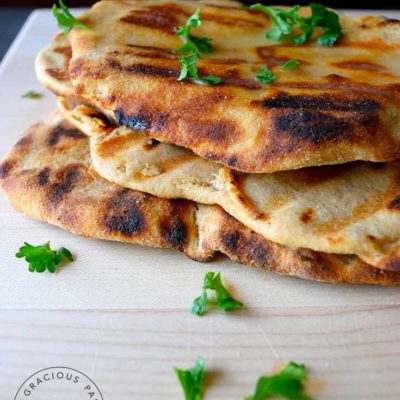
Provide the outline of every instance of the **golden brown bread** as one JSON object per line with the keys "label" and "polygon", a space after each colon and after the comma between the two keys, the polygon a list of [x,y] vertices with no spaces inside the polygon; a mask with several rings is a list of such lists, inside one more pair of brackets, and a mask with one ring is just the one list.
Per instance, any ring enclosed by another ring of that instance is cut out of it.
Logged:
{"label": "golden brown bread", "polygon": [[400,273],[376,269],[364,263],[356,257],[329,255],[301,249],[294,250],[275,244],[254,233],[218,207],[203,206],[184,200],[166,200],[117,186],[101,178],[91,169],[88,140],[83,134],[63,119],[59,113],[54,113],[46,120],[33,126],[17,143],[0,163],[0,182],[4,193],[13,207],[33,218],[48,222],[82,236],[141,244],[155,247],[174,248],[197,260],[207,260],[217,251],[223,252],[236,261],[267,270],[308,279],[331,282],[344,282],[390,285],[400,284]]}
{"label": "golden brown bread", "polygon": [[[294,248],[299,247],[332,253],[357,254],[366,262],[377,267],[387,269],[399,269],[400,214],[398,210],[399,186],[399,164],[395,162],[387,164],[352,164],[332,167],[314,168],[268,175],[235,175],[232,171],[197,156],[181,147],[159,143],[139,132],[123,127],[114,128],[102,114],[90,107],[78,106],[70,110],[66,100],[60,100],[65,116],[91,137],[92,160],[96,169],[103,177],[120,185],[166,198],[184,198],[207,204],[218,204],[256,232],[271,240]],[[68,47],[68,40],[58,37],[38,56],[37,71],[43,82],[52,89],[56,87],[66,96],[74,96],[73,88],[69,81],[54,82],[54,76],[47,72],[49,68],[65,71],[68,59],[59,57],[55,49]]]}
{"label": "golden brown bread", "polygon": [[104,178],[122,186],[146,192],[164,198],[183,198],[206,204],[217,204],[242,223],[271,241],[293,248],[307,248],[328,253],[357,255],[367,263],[379,268],[398,270],[400,265],[400,161],[395,161],[384,164],[357,162],[334,166],[315,167],[292,171],[284,171],[271,174],[238,174],[213,162],[204,159],[181,147],[159,143],[140,132],[123,127],[116,127],[102,114],[88,106],[78,105],[64,99],[59,99],[60,108],[67,118],[90,137],[91,156],[94,168]]}
{"label": "golden brown bread", "polygon": [[[333,48],[317,46],[314,42],[299,46],[288,43],[274,43],[264,37],[271,24],[265,14],[242,9],[237,2],[178,1],[180,0],[126,1],[101,1],[82,17],[89,30],[73,29],[68,35],[73,51],[69,72],[77,94],[95,103],[107,113],[113,113],[118,123],[140,130],[161,141],[189,148],[199,155],[239,171],[259,173],[295,169],[307,166],[337,164],[356,160],[389,161],[400,157],[400,119],[399,72],[400,22],[378,17],[341,17],[344,35]],[[199,85],[188,80],[178,83],[179,68],[177,55],[172,52],[182,44],[173,29],[184,23],[197,7],[201,8],[202,25],[193,32],[194,36],[211,38],[215,51],[198,61],[201,75],[213,74],[222,77],[222,84],[214,86]],[[255,71],[262,65],[269,67],[279,78],[269,85],[263,85],[254,78]],[[280,65],[290,59],[297,59],[301,66],[298,70],[280,71]]]}

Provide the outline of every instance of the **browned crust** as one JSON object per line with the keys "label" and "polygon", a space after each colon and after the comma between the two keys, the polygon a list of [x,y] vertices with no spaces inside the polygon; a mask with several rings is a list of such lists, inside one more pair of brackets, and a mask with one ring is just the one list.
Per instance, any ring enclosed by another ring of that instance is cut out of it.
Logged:
{"label": "browned crust", "polygon": [[[233,4],[224,12],[201,2],[204,34],[208,34],[218,44],[210,57],[202,59],[199,63],[199,74],[213,74],[222,77],[222,84],[212,87],[197,84],[191,81],[178,82],[179,71],[178,56],[172,53],[175,38],[173,28],[191,14],[192,3],[159,1],[150,5],[135,3],[113,19],[94,10],[85,15],[89,23],[101,31],[103,22],[113,23],[123,31],[128,23],[139,28],[144,39],[139,35],[128,45],[131,53],[114,53],[112,42],[96,63],[86,59],[83,49],[92,48],[90,43],[97,41],[90,33],[73,31],[69,35],[74,51],[69,72],[78,94],[97,102],[98,107],[114,114],[118,123],[143,131],[158,140],[192,149],[196,154],[242,172],[264,173],[301,168],[306,166],[336,164],[357,160],[390,161],[400,157],[400,140],[397,134],[400,123],[400,94],[399,78],[389,65],[380,65],[376,60],[378,47],[387,50],[393,59],[398,56],[399,45],[392,38],[397,37],[398,24],[384,22],[381,17],[350,18],[345,24],[345,35],[330,51],[329,60],[321,67],[321,55],[312,60],[305,50],[312,54],[314,45],[296,46],[286,43],[269,46],[242,48],[238,59],[231,62],[233,50],[218,39],[232,29],[232,35],[261,35],[268,27],[269,22],[265,15],[237,9]],[[266,63],[280,78],[269,85],[263,85],[254,78],[255,70]],[[278,67],[290,57],[300,61],[301,68],[296,73],[282,72]],[[152,46],[152,38],[165,38],[165,47]],[[361,30],[366,38],[365,42],[359,38]],[[123,42],[115,44],[115,48],[121,49]],[[318,75],[310,67],[320,68]]]}
{"label": "browned crust", "polygon": [[[0,164],[2,188],[9,202],[15,209],[36,219],[45,221],[82,236],[139,244],[153,247],[172,248],[183,252],[192,258],[203,261],[211,257],[211,252],[198,248],[197,231],[195,220],[195,204],[182,200],[164,200],[144,193],[122,188],[99,177],[90,167],[88,138],[55,113],[46,122],[33,126],[11,151]],[[34,153],[39,154],[33,166],[31,159]]]}
{"label": "browned crust", "polygon": [[178,249],[193,259],[205,261],[218,251],[243,264],[297,277],[321,281],[393,285],[400,284],[400,273],[379,270],[360,261],[357,257],[329,255],[308,250],[292,250],[271,242],[256,234],[218,207],[200,206],[185,200],[166,200],[115,185],[98,176],[90,167],[88,139],[55,112],[45,121],[31,127],[0,163],[0,184],[9,202],[15,209],[33,218],[50,223],[82,236],[139,244],[154,247]]}
{"label": "browned crust", "polygon": [[306,249],[290,249],[267,240],[253,232],[221,209],[214,207],[206,219],[207,223],[206,230],[204,245],[208,246],[225,254],[232,259],[245,265],[255,266],[261,269],[287,275],[318,281],[341,283],[395,285],[400,284],[400,273],[392,271],[386,271],[375,268],[361,261],[358,257],[337,255],[321,253]]}

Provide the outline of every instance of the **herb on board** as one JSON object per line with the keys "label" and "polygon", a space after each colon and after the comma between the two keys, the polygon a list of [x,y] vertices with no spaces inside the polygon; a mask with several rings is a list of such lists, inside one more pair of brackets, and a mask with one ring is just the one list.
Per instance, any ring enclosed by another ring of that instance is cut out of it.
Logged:
{"label": "herb on board", "polygon": [[272,397],[280,396],[289,400],[311,400],[311,398],[304,393],[304,388],[303,381],[307,379],[307,375],[305,370],[305,366],[301,364],[296,364],[295,362],[291,362],[281,371],[274,375],[260,377],[257,382],[254,394],[244,399],[247,400],[261,400],[268,399]]}
{"label": "herb on board", "polygon": [[203,358],[199,357],[196,361],[195,365],[192,369],[184,370],[178,368],[174,368],[176,374],[183,390],[185,398],[185,400],[201,400],[201,388],[204,376],[204,362]]}
{"label": "herb on board", "polygon": [[20,97],[24,98],[33,99],[38,99],[42,97],[42,94],[36,92],[32,90],[27,92]]}
{"label": "herb on board", "polygon": [[34,246],[30,244],[25,242],[23,246],[19,250],[16,254],[16,258],[24,258],[29,264],[29,271],[33,272],[37,272],[41,273],[47,270],[51,273],[55,272],[57,267],[63,262],[69,262],[74,261],[71,252],[67,249],[63,247],[59,248],[57,251],[50,249],[50,242],[38,246]]}
{"label": "herb on board", "polygon": [[220,273],[209,272],[205,274],[202,294],[194,300],[189,310],[192,313],[199,316],[203,315],[208,302],[207,290],[211,290],[215,291],[216,298],[218,307],[226,311],[234,310],[243,306],[242,303],[232,298],[229,293],[224,286],[222,282]]}

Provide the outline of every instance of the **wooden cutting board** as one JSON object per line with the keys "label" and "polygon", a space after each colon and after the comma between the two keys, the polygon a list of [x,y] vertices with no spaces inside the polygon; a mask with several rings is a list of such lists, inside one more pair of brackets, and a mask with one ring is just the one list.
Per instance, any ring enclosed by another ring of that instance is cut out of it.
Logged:
{"label": "wooden cutting board", "polygon": [[[203,356],[210,372],[205,399],[241,399],[251,392],[259,375],[268,373],[291,360],[306,363],[310,370],[309,392],[317,399],[397,399],[400,388],[398,373],[400,369],[399,289],[322,284],[276,275],[241,266],[221,257],[208,264],[199,264],[175,252],[80,238],[15,213],[0,196],[0,263],[2,270],[0,281],[0,399],[12,399],[23,381],[38,370],[59,365],[77,369],[90,376],[100,388],[105,399],[182,399],[172,366],[190,367],[197,356]],[[33,64],[35,55],[57,30],[55,22],[49,10],[39,10],[32,14],[0,66],[0,157],[4,155],[7,150],[30,125],[44,117],[55,108],[54,96],[39,85],[34,75]],[[247,305],[242,311],[228,314],[214,311],[201,318],[193,316],[186,311],[192,299],[200,294],[203,276],[208,270],[221,271],[233,295]],[[65,246],[74,253],[76,261],[53,275],[29,273],[24,262],[15,258],[15,253],[25,240],[38,245],[49,240],[56,246]],[[31,89],[44,94],[40,100],[22,99],[21,95]],[[71,399],[71,394],[57,393],[57,399]],[[384,12],[390,18],[400,17],[400,12]],[[48,392],[39,399],[46,400],[54,399]]]}

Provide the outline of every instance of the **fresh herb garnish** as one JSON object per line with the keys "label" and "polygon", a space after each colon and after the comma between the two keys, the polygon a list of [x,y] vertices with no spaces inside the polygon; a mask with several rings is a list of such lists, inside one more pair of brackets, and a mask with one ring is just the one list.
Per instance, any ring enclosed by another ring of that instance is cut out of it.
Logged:
{"label": "fresh herb garnish", "polygon": [[[321,29],[322,33],[317,40],[317,45],[332,46],[340,36],[342,32],[338,14],[318,3],[310,3],[311,16],[307,17],[301,17],[298,13],[300,6],[296,5],[289,9],[280,9],[263,5],[259,3],[249,6],[251,10],[259,11],[263,12],[269,16],[273,26],[271,30],[267,32],[266,37],[272,40],[279,41],[286,38],[291,40],[297,44],[303,44],[313,35],[315,27]],[[297,27],[302,33],[296,36],[292,36],[293,27]]]}
{"label": "fresh herb garnish", "polygon": [[25,242],[23,246],[19,250],[16,254],[16,258],[24,258],[29,264],[29,271],[33,272],[35,271],[41,273],[47,270],[52,273],[56,272],[56,267],[62,262],[69,262],[73,261],[72,254],[66,248],[62,247],[55,251],[50,248],[50,242],[37,246],[33,246]]}
{"label": "fresh herb garnish", "polygon": [[207,290],[214,290],[215,292],[218,307],[226,311],[228,311],[242,307],[243,305],[241,302],[237,301],[231,297],[225,287],[223,286],[220,273],[207,272],[204,277],[203,291],[201,295],[194,300],[192,305],[189,310],[192,313],[199,316],[203,315],[208,301]]}
{"label": "fresh herb garnish", "polygon": [[52,10],[53,14],[57,21],[58,26],[63,32],[65,36],[72,28],[76,27],[82,29],[88,29],[88,27],[82,22],[76,19],[70,12],[67,6],[63,2],[62,0],[59,0],[59,4],[60,10],[56,4],[53,4]]}
{"label": "fresh herb garnish", "polygon": [[278,78],[278,77],[271,72],[267,67],[264,66],[262,67],[256,71],[255,76],[255,78],[264,84],[269,84]]}
{"label": "fresh herb garnish", "polygon": [[184,370],[176,368],[174,368],[176,374],[182,387],[184,394],[186,400],[201,400],[201,388],[203,380],[204,374],[204,362],[203,358],[199,357],[196,361],[196,363],[194,367],[188,370]]}
{"label": "fresh herb garnish", "polygon": [[307,379],[307,375],[305,371],[305,366],[294,363],[296,362],[291,362],[281,371],[274,375],[260,377],[257,382],[255,392],[252,396],[246,397],[246,400],[262,400],[276,396],[280,396],[289,400],[311,400],[311,397],[304,394],[304,387],[302,381]]}
{"label": "fresh herb garnish", "polygon": [[36,92],[32,90],[27,92],[20,97],[24,98],[33,99],[38,99],[42,97],[42,94]]}
{"label": "fresh herb garnish", "polygon": [[195,28],[202,25],[200,18],[200,8],[198,8],[194,14],[187,20],[185,26],[176,28],[175,33],[180,36],[184,44],[174,52],[181,55],[179,58],[179,63],[181,70],[181,72],[178,78],[179,81],[183,80],[187,78],[191,78],[202,83],[217,84],[221,82],[221,78],[209,74],[207,77],[200,77],[198,73],[197,62],[200,58],[201,54],[209,54],[212,50],[211,39],[207,38],[197,38],[190,36],[191,28]]}
{"label": "fresh herb garnish", "polygon": [[298,61],[297,60],[291,59],[282,64],[280,68],[281,70],[294,69],[299,68],[300,65]]}

